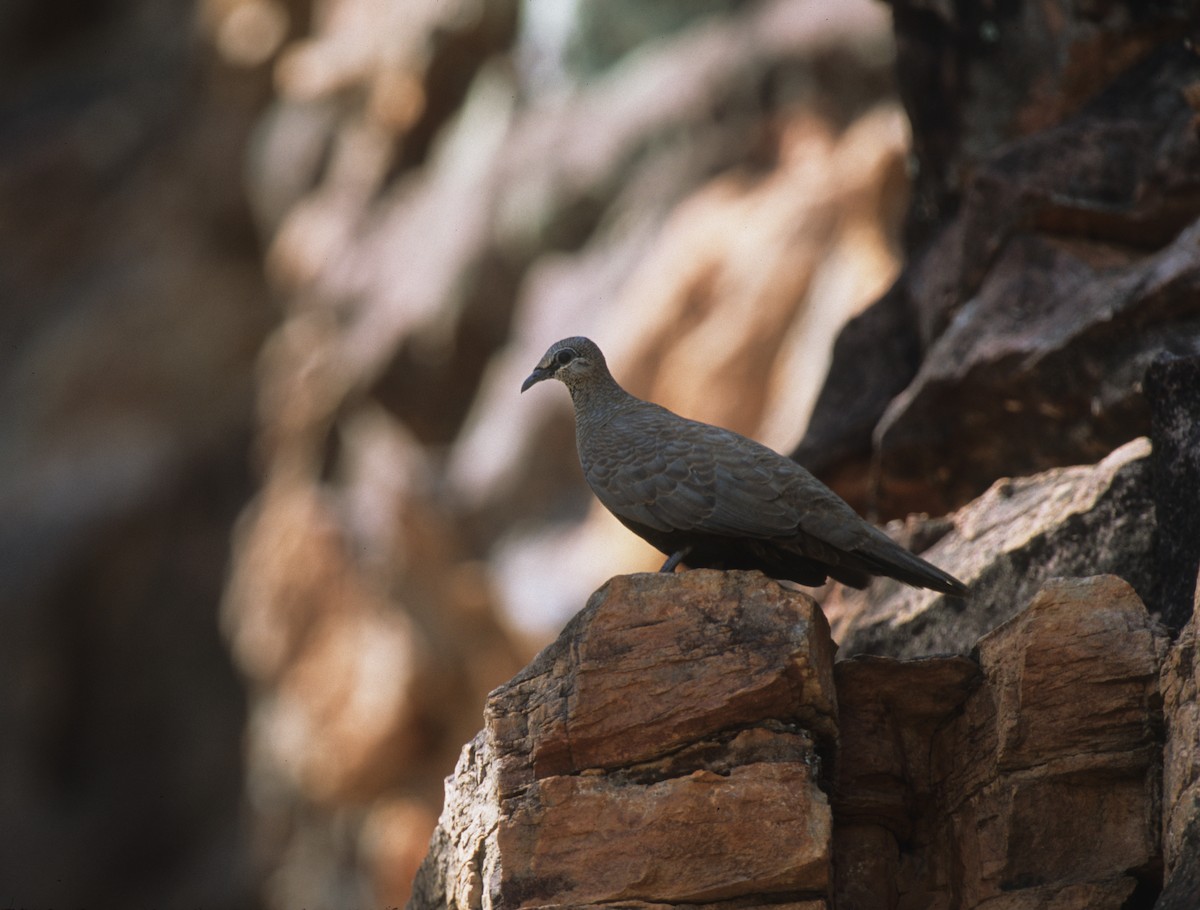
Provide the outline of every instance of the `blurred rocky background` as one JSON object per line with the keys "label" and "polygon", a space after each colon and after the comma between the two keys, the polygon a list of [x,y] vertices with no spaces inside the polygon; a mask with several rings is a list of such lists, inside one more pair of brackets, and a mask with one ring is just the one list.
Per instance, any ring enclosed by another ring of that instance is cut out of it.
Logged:
{"label": "blurred rocky background", "polygon": [[200,9],[187,0],[117,0],[102,3],[12,0],[0,12],[0,582],[0,906],[243,906],[257,899],[242,799],[247,696],[216,622],[229,554],[229,529],[256,486],[246,453],[254,435],[254,363],[278,315],[269,296],[243,178],[247,142],[273,93],[268,69],[230,67],[204,35]]}
{"label": "blurred rocky background", "polygon": [[[657,557],[594,506],[576,467],[567,397],[557,386],[516,393],[547,344],[569,333],[594,336],[629,390],[791,452],[877,519],[961,508],[999,478],[1098,462],[1123,443],[1173,422],[1142,395],[1145,370],[1162,357],[1200,355],[1200,62],[1190,41],[1197,14],[1189,2],[1056,2],[487,0],[50,0],[13,0],[0,11],[0,500],[6,520],[0,533],[1,905],[383,906],[404,903],[441,807],[443,778],[481,723],[485,694],[514,674],[608,576],[655,566]],[[1177,629],[1190,612],[1189,559],[1143,523],[1142,543],[1171,568],[1130,579],[1149,608]],[[837,591],[826,606],[838,635],[886,653],[885,617]],[[1200,513],[1181,502],[1172,518],[1183,541]],[[924,545],[948,529],[932,522],[905,531]]]}

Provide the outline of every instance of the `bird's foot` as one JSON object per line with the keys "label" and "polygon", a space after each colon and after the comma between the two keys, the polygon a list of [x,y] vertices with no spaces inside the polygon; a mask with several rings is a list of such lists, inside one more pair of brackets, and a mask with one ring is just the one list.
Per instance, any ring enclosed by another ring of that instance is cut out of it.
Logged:
{"label": "bird's foot", "polygon": [[673,553],[664,563],[658,572],[662,573],[672,573],[687,555],[691,552],[691,547],[686,547]]}

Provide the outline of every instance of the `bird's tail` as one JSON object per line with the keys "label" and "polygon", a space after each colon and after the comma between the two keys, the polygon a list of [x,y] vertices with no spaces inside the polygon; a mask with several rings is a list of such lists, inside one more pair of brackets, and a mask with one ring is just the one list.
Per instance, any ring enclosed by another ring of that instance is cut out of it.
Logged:
{"label": "bird's tail", "polygon": [[910,552],[880,532],[878,538],[874,538],[867,544],[854,550],[853,555],[862,561],[867,570],[875,574],[885,575],[913,586],[932,590],[954,597],[966,597],[969,592],[967,586],[953,576]]}

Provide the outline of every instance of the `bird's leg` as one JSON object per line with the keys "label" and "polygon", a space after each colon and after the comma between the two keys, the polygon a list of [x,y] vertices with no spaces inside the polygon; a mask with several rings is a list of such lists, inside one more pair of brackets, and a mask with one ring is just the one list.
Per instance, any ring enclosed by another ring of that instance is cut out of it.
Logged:
{"label": "bird's leg", "polygon": [[672,573],[682,561],[691,551],[691,546],[688,546],[674,552],[664,563],[658,572],[663,573]]}

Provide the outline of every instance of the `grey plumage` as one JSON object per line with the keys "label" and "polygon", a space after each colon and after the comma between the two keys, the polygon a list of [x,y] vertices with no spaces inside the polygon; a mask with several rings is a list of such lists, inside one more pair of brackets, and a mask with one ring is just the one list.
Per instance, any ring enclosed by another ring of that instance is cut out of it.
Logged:
{"label": "grey plumage", "polygon": [[556,378],[568,387],[574,404],[577,448],[586,480],[597,497],[622,523],[668,556],[664,571],[671,571],[681,561],[694,568],[759,569],[769,576],[815,586],[831,577],[853,587],[864,587],[875,574],[954,596],[965,596],[967,588],[952,576],[907,551],[857,515],[852,508],[799,464],[735,432],[688,419],[626,393],[612,378],[600,349],[586,337],[572,337],[553,344],[523,384],[522,393],[541,380]]}

